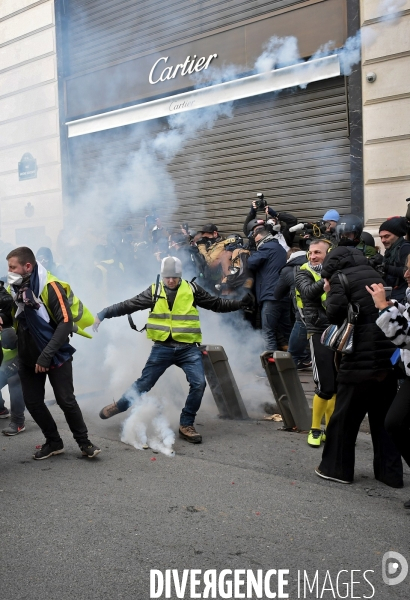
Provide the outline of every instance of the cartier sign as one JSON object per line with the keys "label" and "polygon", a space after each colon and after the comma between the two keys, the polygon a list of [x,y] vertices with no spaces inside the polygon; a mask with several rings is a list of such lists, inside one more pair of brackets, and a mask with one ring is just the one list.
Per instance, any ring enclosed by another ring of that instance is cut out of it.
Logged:
{"label": "cartier sign", "polygon": [[[189,41],[131,58],[126,55],[117,63],[102,65],[93,71],[87,71],[65,77],[66,117],[70,120],[147,101],[158,96],[173,96],[195,87],[194,76],[209,74],[215,64],[219,66],[223,63],[234,66],[237,76],[244,76],[253,70],[255,62],[272,36],[284,37],[291,35],[297,37],[301,56],[308,57],[315,53],[321,45],[333,39],[336,48],[342,46],[346,39],[346,0],[303,0],[271,13],[262,19],[252,19],[241,25],[236,24],[212,34],[204,34]],[[172,112],[181,109],[178,101],[170,107]],[[280,2],[267,2],[265,6],[281,5],[290,3]]]}
{"label": "cartier sign", "polygon": [[154,64],[149,74],[149,80],[150,84],[155,84],[162,81],[173,79],[177,76],[179,69],[181,76],[201,71],[208,68],[212,60],[218,57],[218,54],[212,54],[207,57],[201,57],[197,59],[197,55],[188,56],[183,63],[177,64],[174,66],[166,66],[161,72],[161,68],[168,62],[169,57],[167,56],[159,58]]}

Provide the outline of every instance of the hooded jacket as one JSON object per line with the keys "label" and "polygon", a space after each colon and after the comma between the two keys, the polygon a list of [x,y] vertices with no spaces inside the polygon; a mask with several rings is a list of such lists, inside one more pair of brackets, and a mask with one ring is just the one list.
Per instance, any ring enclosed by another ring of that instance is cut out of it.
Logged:
{"label": "hooded jacket", "polygon": [[[387,371],[393,368],[390,360],[395,348],[376,324],[379,314],[371,296],[365,287],[375,283],[384,283],[382,278],[368,263],[368,259],[357,249],[345,247],[339,247],[332,250],[327,256],[323,264],[322,277],[329,279],[331,288],[327,296],[327,315],[330,322],[339,325],[343,322],[347,314],[348,301],[359,304],[360,312],[354,331],[353,345],[354,353],[342,357],[338,375],[338,382],[347,384],[358,383],[370,379],[376,379],[384,376]],[[346,296],[338,275],[338,271],[342,272],[346,277],[349,283],[349,300]]]}

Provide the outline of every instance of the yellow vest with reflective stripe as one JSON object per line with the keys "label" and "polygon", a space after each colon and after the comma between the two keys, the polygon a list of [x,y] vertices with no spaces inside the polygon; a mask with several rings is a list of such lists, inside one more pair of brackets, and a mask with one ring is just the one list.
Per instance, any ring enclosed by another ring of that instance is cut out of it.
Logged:
{"label": "yellow vest with reflective stripe", "polygon": [[[310,272],[314,278],[315,281],[318,281],[322,279],[321,274],[309,267],[308,263],[304,263],[300,268],[300,270],[306,270]],[[300,294],[299,289],[295,288],[296,295],[296,299],[298,308],[303,309],[303,301]],[[323,307],[325,307],[326,297],[326,293],[324,292],[321,296],[321,300]]]}
{"label": "yellow vest with reflective stripe", "polygon": [[94,321],[94,317],[85,305],[81,301],[79,298],[74,295],[69,284],[58,279],[49,272],[47,272],[47,278],[45,287],[41,292],[40,296],[51,318],[54,320],[54,317],[50,311],[48,299],[48,284],[52,282],[57,282],[62,286],[67,296],[73,319],[73,332],[88,338],[93,338],[90,334],[84,331],[85,328],[91,326]]}
{"label": "yellow vest with reflective stripe", "polygon": [[[146,327],[147,337],[155,341],[166,341],[170,335],[175,341],[189,343],[200,343],[202,340],[199,318],[199,311],[193,306],[194,299],[194,295],[191,287],[187,281],[182,280],[177,292],[173,306],[171,311],[169,307],[162,281],[161,288],[159,297],[153,309],[150,313]],[[155,295],[155,283],[152,286],[152,294]]]}

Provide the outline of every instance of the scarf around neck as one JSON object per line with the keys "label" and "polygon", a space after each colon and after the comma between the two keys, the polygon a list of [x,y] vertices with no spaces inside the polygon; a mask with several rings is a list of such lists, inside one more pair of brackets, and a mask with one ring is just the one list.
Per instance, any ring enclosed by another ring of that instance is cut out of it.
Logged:
{"label": "scarf around neck", "polygon": [[308,263],[309,268],[310,268],[316,272],[319,273],[321,273],[322,269],[322,263],[315,265],[311,264],[310,260]]}
{"label": "scarf around neck", "polygon": [[405,241],[404,237],[400,237],[396,242],[394,242],[390,248],[385,251],[384,257],[384,261],[383,261],[386,266],[393,265],[395,264],[402,245]]}
{"label": "scarf around neck", "polygon": [[[23,283],[19,286],[12,286],[12,295],[18,307],[15,317],[22,328],[29,331],[35,342],[38,350],[41,354],[53,336],[56,328],[55,322],[50,323],[50,317],[47,310],[40,297],[42,291],[47,283],[47,271],[41,264],[37,263],[30,275],[23,278]],[[65,362],[71,358],[76,350],[66,341],[54,355],[51,364],[51,368],[60,366]]]}

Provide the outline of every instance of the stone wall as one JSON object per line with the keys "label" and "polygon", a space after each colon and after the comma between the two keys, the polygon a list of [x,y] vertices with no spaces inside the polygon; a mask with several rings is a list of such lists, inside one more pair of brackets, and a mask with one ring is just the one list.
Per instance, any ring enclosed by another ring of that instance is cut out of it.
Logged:
{"label": "stone wall", "polygon": [[[0,5],[0,230],[0,238],[3,243],[32,246],[35,252],[40,245],[53,245],[63,224],[58,98],[57,69],[54,3],[50,0],[1,0]],[[27,151],[37,160],[38,170],[36,178],[19,181],[18,164]]]}

